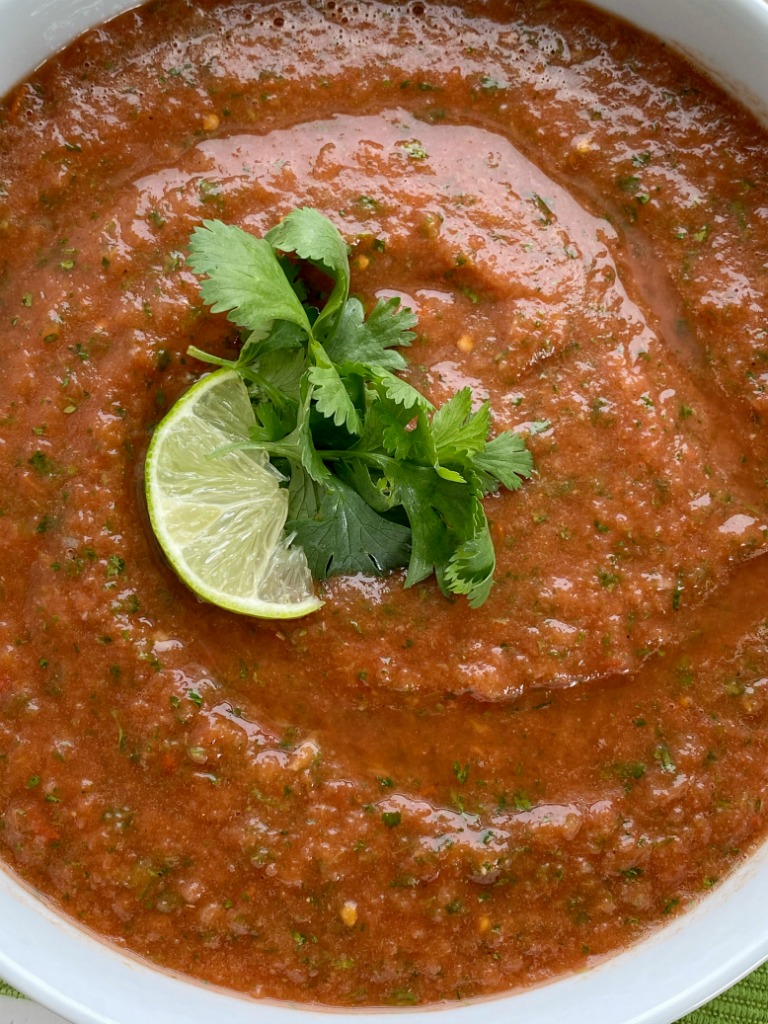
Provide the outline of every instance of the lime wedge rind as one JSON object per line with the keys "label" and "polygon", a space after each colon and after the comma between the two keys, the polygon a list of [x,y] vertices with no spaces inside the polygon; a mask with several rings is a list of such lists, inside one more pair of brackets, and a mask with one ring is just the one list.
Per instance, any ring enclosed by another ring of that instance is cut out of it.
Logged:
{"label": "lime wedge rind", "polygon": [[303,552],[283,531],[288,511],[288,495],[265,452],[258,449],[240,450],[229,447],[246,439],[255,420],[246,388],[239,376],[231,370],[220,370],[200,380],[172,409],[156,430],[147,455],[145,482],[150,522],[164,553],[179,577],[201,598],[229,610],[251,616],[280,619],[300,617],[318,609],[323,603],[314,595],[312,577]]}

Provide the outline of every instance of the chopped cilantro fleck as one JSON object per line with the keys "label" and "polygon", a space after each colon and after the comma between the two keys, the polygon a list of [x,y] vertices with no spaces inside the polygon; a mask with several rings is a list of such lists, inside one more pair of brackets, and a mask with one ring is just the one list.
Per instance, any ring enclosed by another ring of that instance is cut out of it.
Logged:
{"label": "chopped cilantro fleck", "polygon": [[54,475],[58,470],[54,461],[42,451],[38,450],[29,458],[28,463],[39,475],[44,476]]}
{"label": "chopped cilantro fleck", "polygon": [[107,565],[107,577],[113,577],[118,576],[124,573],[126,568],[125,560],[121,557],[115,554],[114,554],[109,557]]}

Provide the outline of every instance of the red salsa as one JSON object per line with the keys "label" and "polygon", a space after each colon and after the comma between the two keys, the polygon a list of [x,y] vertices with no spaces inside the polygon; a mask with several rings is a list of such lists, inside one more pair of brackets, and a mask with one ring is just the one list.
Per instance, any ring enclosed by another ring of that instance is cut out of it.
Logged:
{"label": "red salsa", "polygon": [[[418,3],[330,0],[159,0],[88,33],[33,74],[0,104],[0,473],[0,858],[81,924],[154,963],[254,995],[345,1005],[417,1004],[501,992],[583,968],[632,943],[712,889],[765,836],[768,771],[768,452],[768,137],[752,118],[665,46],[581,4],[512,0]],[[164,564],[149,530],[141,483],[145,448],[160,417],[206,368],[186,355],[189,344],[231,356],[239,339],[228,321],[207,311],[184,255],[193,226],[214,217],[262,234],[293,208],[307,204],[332,219],[350,245],[354,292],[367,305],[394,294],[419,314],[419,337],[408,353],[411,381],[437,402],[466,385],[493,403],[495,431],[519,429],[534,453],[538,474],[519,491],[486,500],[498,561],[496,586],[480,610],[443,597],[432,582],[404,591],[402,574],[331,580],[322,611],[301,621],[252,622],[199,602]]]}

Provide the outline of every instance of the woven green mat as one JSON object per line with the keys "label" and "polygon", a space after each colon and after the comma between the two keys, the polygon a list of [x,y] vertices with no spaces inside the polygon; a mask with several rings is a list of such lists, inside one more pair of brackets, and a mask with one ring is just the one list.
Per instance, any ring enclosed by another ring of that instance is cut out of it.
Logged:
{"label": "woven green mat", "polygon": [[[679,1024],[768,1024],[768,963],[740,983],[706,1006],[685,1017]],[[0,979],[0,995],[23,998],[19,993]]]}
{"label": "woven green mat", "polygon": [[685,1024],[768,1024],[768,964],[765,964],[737,985],[709,1004],[684,1018]]}

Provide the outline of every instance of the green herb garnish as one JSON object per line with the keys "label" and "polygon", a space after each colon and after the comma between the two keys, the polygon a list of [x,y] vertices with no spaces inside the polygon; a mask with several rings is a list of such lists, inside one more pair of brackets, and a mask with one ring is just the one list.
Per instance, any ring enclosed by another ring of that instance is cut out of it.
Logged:
{"label": "green herb garnish", "polygon": [[201,296],[214,312],[224,312],[242,331],[243,343],[238,360],[227,360],[190,347],[189,354],[206,362],[236,370],[248,387],[257,423],[249,440],[233,447],[266,449],[274,466],[284,475],[290,498],[287,531],[295,536],[316,579],[343,573],[383,574],[407,565],[407,588],[435,573],[443,594],[465,594],[473,608],[485,602],[492,585],[496,558],[481,498],[501,486],[515,491],[532,471],[532,459],[519,434],[509,430],[489,440],[491,413],[488,401],[475,410],[470,389],[464,388],[438,409],[396,373],[408,365],[398,350],[414,339],[415,316],[396,299],[380,300],[367,317],[360,301],[349,295],[350,275],[346,243],[332,223],[312,208],[295,210],[261,239],[220,221],[206,221],[191,236],[189,266],[202,277]]}

